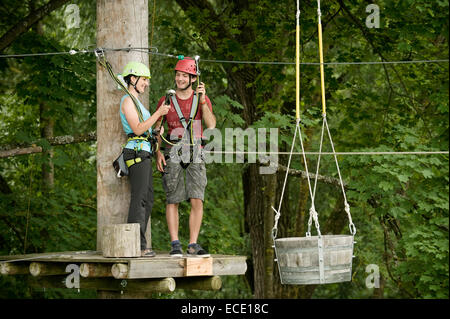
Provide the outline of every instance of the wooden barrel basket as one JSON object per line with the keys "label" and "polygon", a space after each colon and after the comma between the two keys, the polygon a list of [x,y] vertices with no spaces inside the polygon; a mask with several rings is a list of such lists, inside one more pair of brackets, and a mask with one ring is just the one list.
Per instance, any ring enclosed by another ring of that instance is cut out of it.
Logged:
{"label": "wooden barrel basket", "polygon": [[296,284],[300,285],[317,284],[335,283],[351,281],[354,237],[351,235],[321,235],[323,236],[300,237],[280,238],[275,240],[275,253],[282,284]]}

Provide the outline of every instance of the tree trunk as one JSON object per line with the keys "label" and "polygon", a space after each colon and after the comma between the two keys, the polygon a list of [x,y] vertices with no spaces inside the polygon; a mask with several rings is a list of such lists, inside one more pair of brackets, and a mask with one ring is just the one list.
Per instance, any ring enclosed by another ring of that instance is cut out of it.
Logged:
{"label": "tree trunk", "polygon": [[[51,148],[43,151],[43,156],[47,159],[41,164],[42,170],[42,183],[43,189],[47,191],[52,189],[54,184],[54,167],[53,160],[54,152]],[[46,139],[50,139],[53,137],[54,125],[54,121],[51,116],[48,115],[49,108],[44,101],[41,101],[40,106],[40,119],[41,137]]]}
{"label": "tree trunk", "polygon": [[254,298],[273,298],[272,289],[272,276],[274,263],[273,262],[274,256],[272,246],[271,230],[273,226],[274,213],[270,206],[275,206],[276,182],[276,175],[261,175],[259,172],[260,165],[256,164],[251,164],[244,170],[243,177],[244,199],[245,215],[250,235],[252,250],[254,293]]}
{"label": "tree trunk", "polygon": [[[121,123],[119,113],[119,105],[123,92],[116,89],[117,85],[113,82],[108,73],[101,65],[97,63],[97,250],[101,251],[101,242],[102,226],[110,224],[121,224],[127,221],[130,197],[130,187],[127,177],[117,178],[113,168],[112,163],[119,154],[126,139]],[[137,0],[132,2],[125,0],[97,0],[97,47],[110,48],[137,47],[148,47],[148,0]],[[111,64],[115,73],[120,73],[128,61],[137,61],[148,65],[148,55],[134,51],[126,52],[106,52],[107,58]],[[151,244],[150,221],[147,230],[148,243]],[[140,100],[148,107],[148,93]]]}

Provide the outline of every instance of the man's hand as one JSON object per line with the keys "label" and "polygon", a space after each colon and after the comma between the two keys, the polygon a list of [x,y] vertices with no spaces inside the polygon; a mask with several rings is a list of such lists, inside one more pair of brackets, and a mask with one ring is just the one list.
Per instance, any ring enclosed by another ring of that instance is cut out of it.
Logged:
{"label": "man's hand", "polygon": [[196,89],[196,92],[199,97],[201,93],[200,103],[202,104],[205,104],[206,102],[206,95],[205,84],[202,82],[200,82]]}
{"label": "man's hand", "polygon": [[157,154],[156,152],[156,162],[157,168],[160,172],[164,172],[164,166],[166,166],[167,165],[165,160],[164,156],[161,151],[158,150]]}

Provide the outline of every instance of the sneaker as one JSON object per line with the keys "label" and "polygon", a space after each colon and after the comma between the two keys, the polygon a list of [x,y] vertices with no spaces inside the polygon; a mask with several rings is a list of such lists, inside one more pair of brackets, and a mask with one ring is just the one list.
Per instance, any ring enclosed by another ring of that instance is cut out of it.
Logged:
{"label": "sneaker", "polygon": [[183,256],[181,243],[180,242],[176,242],[171,244],[171,249],[170,254],[169,252],[170,257],[181,257]]}
{"label": "sneaker", "polygon": [[202,257],[200,258],[210,257],[210,254],[205,250],[198,244],[197,243],[193,243],[188,245],[187,255],[191,257]]}
{"label": "sneaker", "polygon": [[155,257],[156,255],[156,254],[152,249],[148,249],[148,248],[146,249],[141,251],[141,257]]}

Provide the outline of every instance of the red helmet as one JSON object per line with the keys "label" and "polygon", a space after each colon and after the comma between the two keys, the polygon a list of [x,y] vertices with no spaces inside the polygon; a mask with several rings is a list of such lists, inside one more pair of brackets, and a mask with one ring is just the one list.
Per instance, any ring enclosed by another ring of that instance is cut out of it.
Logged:
{"label": "red helmet", "polygon": [[185,72],[192,75],[197,76],[197,73],[195,60],[189,57],[184,57],[184,59],[178,61],[175,67],[175,71],[178,71]]}

